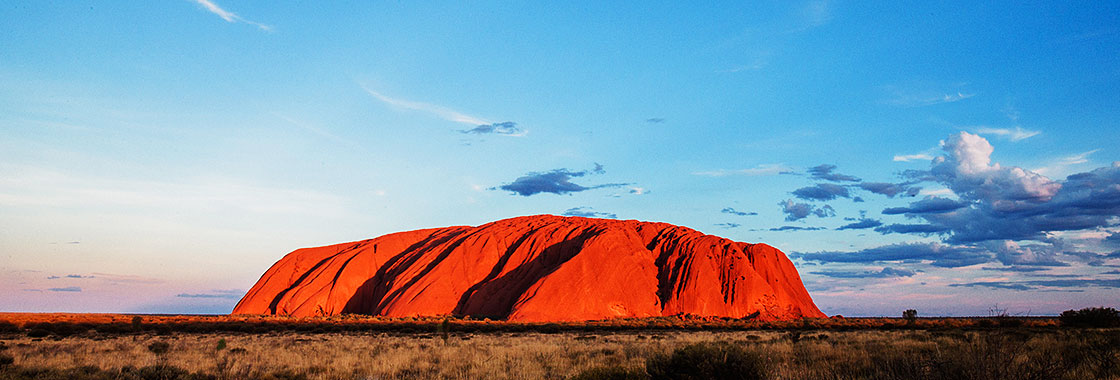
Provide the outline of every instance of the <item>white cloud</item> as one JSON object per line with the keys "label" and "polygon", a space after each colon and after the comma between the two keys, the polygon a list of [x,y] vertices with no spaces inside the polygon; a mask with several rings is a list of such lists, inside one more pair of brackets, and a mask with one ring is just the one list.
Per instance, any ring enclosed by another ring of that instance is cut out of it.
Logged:
{"label": "white cloud", "polygon": [[951,155],[948,158],[949,164],[955,166],[956,172],[968,175],[973,175],[984,172],[999,169],[998,162],[993,168],[990,164],[990,156],[994,149],[992,145],[985,139],[977,135],[964,132],[952,136],[947,140],[942,142],[943,149]]}
{"label": "white cloud", "polygon": [[994,149],[990,143],[982,137],[965,132],[961,132],[942,142],[943,148],[949,155],[940,157],[934,160],[933,173],[945,178],[949,186],[958,194],[970,193],[998,204],[1002,197],[1019,197],[1048,200],[1056,194],[1062,185],[1042,175],[1017,167],[1002,168],[999,163],[992,164],[990,156]]}
{"label": "white cloud", "polygon": [[462,113],[442,106],[426,103],[399,99],[390,97],[368,88],[363,85],[362,88],[373,97],[385,103],[398,108],[422,112],[430,114],[445,120],[467,124],[474,126],[493,124],[493,123],[484,119]]}
{"label": "white cloud", "polygon": [[735,175],[752,176],[758,176],[777,175],[786,172],[791,172],[795,170],[782,164],[761,164],[753,168],[733,170],[720,169],[711,171],[694,172],[693,175],[720,177]]}
{"label": "white cloud", "polygon": [[955,195],[952,190],[946,188],[932,189],[927,189],[923,188],[923,189],[919,191],[919,195],[926,197],[935,196],[946,197]]}
{"label": "white cloud", "polygon": [[976,130],[978,134],[983,134],[994,135],[1008,138],[1012,141],[1018,141],[1035,136],[1041,133],[1040,131],[1025,130],[1016,125],[1013,129],[1009,128],[1001,128],[981,127]]}
{"label": "white cloud", "polygon": [[266,25],[245,19],[232,12],[225,10],[209,0],[193,0],[208,11],[220,17],[226,21],[231,23],[242,22],[255,26],[262,30],[269,31],[273,30],[271,26]]}
{"label": "white cloud", "polygon": [[907,162],[911,161],[920,160],[926,161],[931,160],[934,158],[932,155],[925,153],[916,153],[918,154],[902,155],[896,155],[893,157],[893,161],[898,162]]}

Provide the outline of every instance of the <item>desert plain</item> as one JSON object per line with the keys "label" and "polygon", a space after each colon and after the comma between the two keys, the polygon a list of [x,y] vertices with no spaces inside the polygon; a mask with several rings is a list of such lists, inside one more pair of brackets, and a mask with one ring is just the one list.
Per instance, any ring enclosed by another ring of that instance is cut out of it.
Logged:
{"label": "desert plain", "polygon": [[1072,325],[1061,318],[996,316],[972,318],[821,318],[779,322],[766,322],[723,318],[669,317],[562,323],[519,323],[446,317],[391,318],[350,315],[314,318],[267,316],[230,316],[0,313],[0,379],[637,379],[660,378],[860,379],[1120,379],[1120,329]]}

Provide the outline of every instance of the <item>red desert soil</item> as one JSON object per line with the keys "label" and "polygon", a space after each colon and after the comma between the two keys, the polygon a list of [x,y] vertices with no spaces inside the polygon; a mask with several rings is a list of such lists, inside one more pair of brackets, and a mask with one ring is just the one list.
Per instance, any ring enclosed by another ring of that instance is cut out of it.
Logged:
{"label": "red desert soil", "polygon": [[826,317],[811,300],[796,270],[784,253],[768,245],[737,242],[671,224],[543,215],[506,219],[476,227],[460,226],[395,233],[364,241],[295,250],[272,266],[237,305],[232,314],[267,314],[297,316],[324,316],[352,313],[397,317],[456,315],[530,322],[547,321],[570,321],[686,315],[774,320]]}

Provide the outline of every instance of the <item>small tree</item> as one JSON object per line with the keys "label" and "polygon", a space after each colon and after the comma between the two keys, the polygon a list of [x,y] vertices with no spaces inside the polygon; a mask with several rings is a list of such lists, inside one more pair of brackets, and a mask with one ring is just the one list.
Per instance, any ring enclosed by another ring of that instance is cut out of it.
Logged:
{"label": "small tree", "polygon": [[444,318],[437,326],[437,331],[440,335],[445,345],[449,338],[450,327],[450,323],[449,318]]}
{"label": "small tree", "polygon": [[914,309],[908,309],[903,312],[903,317],[907,322],[911,324],[914,323],[917,317],[917,311]]}

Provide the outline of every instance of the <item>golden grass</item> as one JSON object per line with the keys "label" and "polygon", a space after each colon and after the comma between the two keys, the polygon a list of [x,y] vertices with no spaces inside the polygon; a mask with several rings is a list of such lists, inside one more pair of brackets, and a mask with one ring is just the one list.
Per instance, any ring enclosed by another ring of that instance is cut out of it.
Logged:
{"label": "golden grass", "polygon": [[[523,323],[442,317],[390,318],[351,315],[315,318],[295,318],[275,316],[229,316],[0,313],[0,379],[44,378],[25,372],[36,368],[102,370],[90,379],[135,378],[129,368],[157,366],[187,370],[200,378],[235,379],[262,378],[353,379],[563,379],[596,368],[629,368],[643,374],[647,361],[699,342],[723,342],[741,347],[766,364],[767,379],[1041,379],[1120,378],[1120,329],[1082,329],[1061,327],[1056,318],[955,318],[906,320],[887,318],[831,318],[779,322],[686,316],[561,323]],[[158,354],[148,347],[157,342],[168,343],[168,352]],[[56,370],[49,378],[74,377]]]}
{"label": "golden grass", "polygon": [[[169,335],[140,334],[108,336],[87,333],[64,338],[33,338],[13,334],[4,338],[5,354],[14,357],[15,366],[57,368],[93,366],[106,370],[163,364],[225,379],[256,378],[283,371],[313,379],[563,379],[595,367],[643,368],[648,358],[697,342],[729,342],[763,355],[773,379],[830,379],[863,378],[874,372],[876,378],[904,378],[913,373],[960,373],[947,378],[981,378],[1002,374],[1002,378],[1030,378],[1023,373],[1053,373],[1059,378],[1095,378],[1099,376],[1090,359],[1077,359],[1077,365],[1050,370],[1045,366],[1072,363],[1063,350],[1089,350],[1086,340],[1120,337],[1120,330],[1057,330],[1018,329],[1005,331],[919,330],[877,331],[673,331],[604,333],[492,333],[480,334],[450,333],[445,341],[441,334],[334,333],[304,334],[285,332],[262,334],[207,334],[173,333]],[[171,348],[160,356],[147,348],[155,342],[168,342]],[[1114,361],[1120,350],[1106,351]],[[225,349],[216,349],[223,338],[227,342]],[[1119,378],[1114,373],[1105,378]]]}

